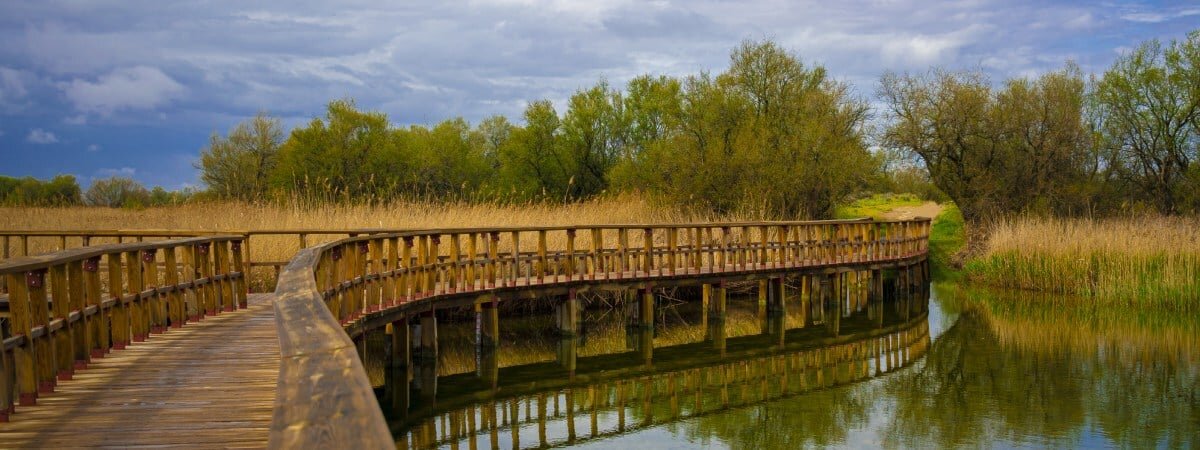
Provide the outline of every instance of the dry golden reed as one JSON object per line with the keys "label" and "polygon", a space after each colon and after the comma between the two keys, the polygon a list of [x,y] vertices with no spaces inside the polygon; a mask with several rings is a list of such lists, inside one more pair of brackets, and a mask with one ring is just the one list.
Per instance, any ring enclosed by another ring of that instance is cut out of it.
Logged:
{"label": "dry golden reed", "polygon": [[[39,208],[0,208],[0,230],[169,230],[238,231],[315,229],[336,230],[372,228],[388,230],[504,226],[543,226],[587,224],[659,223],[742,219],[738,217],[707,217],[653,204],[639,196],[623,195],[565,204],[537,203],[511,204],[414,202],[402,201],[373,205],[330,204],[321,206],[237,203],[233,202],[198,203],[135,210],[91,207]],[[299,250],[299,241],[294,235],[286,236],[255,236],[252,240],[254,261],[286,261]],[[30,239],[30,252],[35,254],[59,249],[59,239],[47,237]],[[308,240],[309,245],[340,238],[346,235],[311,235]],[[94,238],[92,244],[115,242],[115,240]],[[78,246],[78,240],[73,238],[68,246]],[[18,245],[13,240],[10,249]]]}
{"label": "dry golden reed", "polygon": [[1024,218],[997,224],[990,235],[984,255],[966,265],[966,273],[973,280],[995,286],[1048,292],[1074,294],[1104,302],[1143,306],[1152,305],[1189,310],[1194,309],[1200,299],[1200,220],[1192,218],[1139,217],[1101,220]]}

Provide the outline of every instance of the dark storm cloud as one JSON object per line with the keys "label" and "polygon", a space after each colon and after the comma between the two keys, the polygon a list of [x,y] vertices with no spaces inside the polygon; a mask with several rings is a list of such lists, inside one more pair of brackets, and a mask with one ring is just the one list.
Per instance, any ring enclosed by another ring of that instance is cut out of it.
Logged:
{"label": "dark storm cloud", "polygon": [[[771,38],[796,51],[805,61],[823,64],[867,98],[883,69],[924,70],[931,65],[983,69],[995,78],[1049,71],[1071,58],[1088,70],[1102,70],[1120,50],[1149,38],[1177,38],[1193,26],[1198,8],[1140,3],[1098,5],[990,0],[930,2],[880,0],[852,2],[788,1],[585,1],[483,0],[419,4],[415,2],[220,1],[166,2],[6,1],[0,7],[0,111],[0,150],[18,163],[0,168],[0,174],[49,176],[62,171],[90,176],[100,167],[119,167],[143,180],[175,187],[196,180],[188,164],[214,130],[220,132],[260,110],[267,110],[295,126],[323,113],[324,104],[335,98],[355,98],[361,107],[385,111],[397,124],[430,123],[460,115],[473,122],[496,112],[518,119],[526,101],[547,98],[561,107],[573,91],[604,78],[616,86],[641,73],[680,75],[724,69],[730,49],[744,39]],[[56,142],[35,144],[26,139],[35,130],[56,137]],[[56,156],[52,163],[24,155],[33,150]]]}

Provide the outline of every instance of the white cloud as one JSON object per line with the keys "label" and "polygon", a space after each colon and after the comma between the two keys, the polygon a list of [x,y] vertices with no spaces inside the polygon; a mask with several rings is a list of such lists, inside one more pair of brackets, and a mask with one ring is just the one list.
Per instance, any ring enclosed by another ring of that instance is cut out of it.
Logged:
{"label": "white cloud", "polygon": [[1148,11],[1129,13],[1122,15],[1121,18],[1128,21],[1143,23],[1159,23],[1177,19],[1196,15],[1200,15],[1200,8],[1191,8],[1174,11]]}
{"label": "white cloud", "polygon": [[69,116],[63,119],[63,122],[70,125],[83,125],[87,124],[87,116],[84,114],[78,114],[76,115]]}
{"label": "white cloud", "polygon": [[96,152],[100,150],[101,148],[102,147],[96,144],[91,144],[86,147],[87,152]]}
{"label": "white cloud", "polygon": [[164,105],[180,96],[186,90],[183,86],[156,68],[145,66],[136,66],[127,68],[121,68],[99,77],[95,82],[78,79],[60,85],[67,99],[71,101],[77,110],[87,113],[94,113],[106,116],[121,110],[136,110],[153,109]]}
{"label": "white cloud", "polygon": [[26,138],[27,142],[35,144],[51,144],[58,143],[59,139],[51,132],[39,128],[35,128],[30,131]]}
{"label": "white cloud", "polygon": [[136,173],[136,169],[129,167],[122,167],[118,168],[103,168],[96,171],[92,177],[93,180],[118,176],[132,178]]}

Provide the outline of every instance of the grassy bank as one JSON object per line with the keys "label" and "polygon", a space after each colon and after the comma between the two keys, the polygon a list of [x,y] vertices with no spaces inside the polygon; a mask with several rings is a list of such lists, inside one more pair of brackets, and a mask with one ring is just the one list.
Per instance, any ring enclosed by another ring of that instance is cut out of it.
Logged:
{"label": "grassy bank", "polygon": [[1131,219],[1079,220],[1025,218],[998,224],[991,233],[985,254],[965,264],[964,273],[970,281],[993,286],[1081,296],[1101,303],[1161,307],[1179,310],[1195,310],[1200,299],[1200,219],[1144,217]]}
{"label": "grassy bank", "polygon": [[838,206],[835,211],[835,217],[841,219],[847,219],[867,217],[882,219],[886,214],[899,207],[910,206],[917,206],[926,202],[913,194],[896,194],[886,193],[878,194],[856,200],[848,204]]}

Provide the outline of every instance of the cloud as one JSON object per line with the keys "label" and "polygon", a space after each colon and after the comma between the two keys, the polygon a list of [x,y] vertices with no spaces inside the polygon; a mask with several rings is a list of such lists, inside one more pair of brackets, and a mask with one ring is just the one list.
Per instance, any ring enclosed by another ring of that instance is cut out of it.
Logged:
{"label": "cloud", "polygon": [[1144,11],[1128,13],[1121,16],[1122,19],[1133,22],[1155,24],[1191,16],[1200,15],[1200,8],[1191,8],[1172,11]]}
{"label": "cloud", "polygon": [[94,180],[99,179],[117,176],[131,178],[135,176],[137,172],[133,167],[121,167],[119,168],[102,168],[96,171],[91,178]]}
{"label": "cloud", "polygon": [[127,68],[120,68],[100,77],[95,82],[78,79],[60,85],[64,94],[78,111],[106,116],[121,110],[138,110],[153,109],[164,105],[180,96],[185,91],[185,87],[156,68],[144,66],[136,66]]}
{"label": "cloud", "polygon": [[86,147],[86,151],[91,152],[96,152],[100,150],[101,150],[101,146],[100,146],[96,144],[91,144]]}
{"label": "cloud", "polygon": [[39,128],[35,128],[30,131],[26,138],[27,142],[35,144],[51,144],[58,143],[59,139],[52,133]]}

